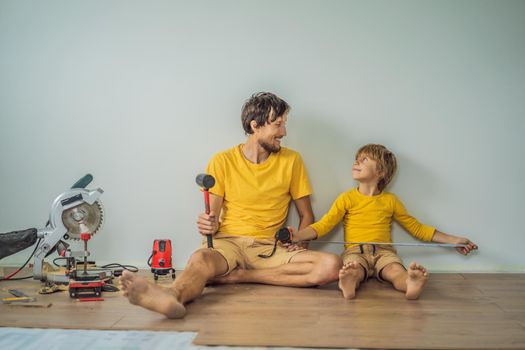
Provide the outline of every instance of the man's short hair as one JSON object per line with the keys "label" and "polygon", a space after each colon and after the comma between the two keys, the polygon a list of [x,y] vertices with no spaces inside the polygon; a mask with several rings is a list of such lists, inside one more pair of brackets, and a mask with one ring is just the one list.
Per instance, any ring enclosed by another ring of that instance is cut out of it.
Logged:
{"label": "man's short hair", "polygon": [[366,155],[372,159],[377,162],[377,171],[381,174],[381,178],[378,183],[378,190],[383,191],[391,181],[396,172],[397,166],[397,161],[395,155],[389,150],[385,146],[377,144],[368,144],[361,147],[356,153],[356,159],[363,155]]}
{"label": "man's short hair", "polygon": [[247,135],[253,133],[253,131],[250,124],[252,120],[256,120],[257,127],[262,127],[267,123],[275,121],[278,118],[282,116],[290,110],[289,104],[274,94],[267,92],[260,92],[252,95],[244,104],[242,108],[241,119],[244,130]]}

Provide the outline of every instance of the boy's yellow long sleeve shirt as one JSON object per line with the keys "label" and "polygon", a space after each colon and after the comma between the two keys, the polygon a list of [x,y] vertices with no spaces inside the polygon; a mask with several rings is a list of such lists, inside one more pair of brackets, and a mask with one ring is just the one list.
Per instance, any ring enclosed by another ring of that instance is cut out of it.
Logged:
{"label": "boy's yellow long sleeve shirt", "polygon": [[[391,243],[391,230],[392,220],[396,221],[415,237],[424,241],[431,241],[436,228],[422,224],[409,214],[400,200],[393,193],[385,192],[375,196],[367,196],[360,193],[356,187],[350,190],[339,195],[328,212],[317,222],[309,226],[316,231],[318,238],[323,236],[330,232],[342,219],[345,233],[345,241],[360,242],[382,242]],[[347,248],[355,245],[346,245]]]}

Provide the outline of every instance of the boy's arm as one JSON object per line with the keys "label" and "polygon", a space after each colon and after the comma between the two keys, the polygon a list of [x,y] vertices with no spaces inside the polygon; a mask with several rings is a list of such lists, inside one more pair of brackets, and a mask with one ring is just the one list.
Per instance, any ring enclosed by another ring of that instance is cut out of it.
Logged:
{"label": "boy's arm", "polygon": [[295,242],[311,240],[323,236],[333,229],[334,226],[342,220],[349,206],[348,200],[345,194],[343,192],[334,202],[328,213],[323,216],[324,217],[313,225],[311,221],[309,224],[301,225],[300,224],[299,231],[292,230],[294,228],[289,228],[292,234],[292,240]]}
{"label": "boy's arm", "polygon": [[478,246],[467,238],[463,237],[454,236],[440,231],[436,229],[434,232],[432,239],[432,242],[440,243],[459,244],[463,244],[467,246],[455,248],[461,254],[465,255],[469,254],[473,250],[477,250]]}
{"label": "boy's arm", "polygon": [[316,231],[310,226],[307,226],[307,227],[296,232],[293,228],[289,227],[289,229],[292,235],[292,241],[295,242],[307,241],[317,239],[318,236]]}
{"label": "boy's arm", "polygon": [[432,227],[420,223],[407,212],[402,202],[395,196],[394,219],[397,221],[408,231],[414,236],[422,240],[435,242],[438,243],[463,244],[467,246],[455,248],[459,253],[465,255],[478,248],[477,245],[466,238],[450,235],[442,232]]}
{"label": "boy's arm", "polygon": [[397,196],[393,195],[393,216],[394,220],[400,224],[406,230],[413,236],[421,240],[426,241],[431,241],[433,235],[436,230],[435,228],[421,223],[415,218],[409,214],[405,207],[401,201]]}

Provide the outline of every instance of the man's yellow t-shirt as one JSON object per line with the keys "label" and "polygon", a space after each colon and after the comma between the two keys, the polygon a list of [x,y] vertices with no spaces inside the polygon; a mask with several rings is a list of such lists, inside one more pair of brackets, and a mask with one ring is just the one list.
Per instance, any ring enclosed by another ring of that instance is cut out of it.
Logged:
{"label": "man's yellow t-shirt", "polygon": [[[343,220],[345,236],[345,241],[360,242],[380,242],[391,243],[391,228],[392,220],[396,221],[404,227],[410,234],[424,241],[431,241],[436,228],[422,224],[409,214],[400,200],[393,193],[385,192],[375,196],[367,196],[360,193],[356,187],[352,189],[343,193],[336,199],[328,213],[324,215],[322,219],[310,226],[317,232],[318,237],[322,237],[332,230],[334,226]],[[346,245],[346,247],[356,246],[355,245]]]}
{"label": "man's yellow t-shirt", "polygon": [[310,195],[312,191],[303,161],[298,152],[282,147],[278,153],[271,153],[267,160],[259,164],[252,163],[243,156],[241,144],[230,149],[215,155],[208,164],[207,173],[213,176],[216,181],[215,186],[209,190],[212,194],[223,197],[223,205],[219,232],[226,235],[245,236],[257,238],[273,238],[276,232],[284,225],[288,212],[290,200],[295,200]]}

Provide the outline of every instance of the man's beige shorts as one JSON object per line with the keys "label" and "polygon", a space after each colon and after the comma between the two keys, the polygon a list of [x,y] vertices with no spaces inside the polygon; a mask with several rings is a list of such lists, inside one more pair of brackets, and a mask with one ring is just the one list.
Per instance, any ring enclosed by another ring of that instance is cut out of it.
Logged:
{"label": "man's beige shorts", "polygon": [[343,264],[346,264],[354,261],[360,264],[364,268],[365,274],[365,281],[370,278],[375,276],[378,280],[383,281],[380,276],[381,270],[386,266],[392,263],[398,263],[402,266],[404,266],[402,261],[397,254],[397,252],[393,247],[385,246],[362,245],[346,248],[342,255]]}
{"label": "man's beige shorts", "polygon": [[[271,239],[256,239],[251,237],[235,236],[229,236],[218,233],[213,238],[213,242],[214,250],[221,254],[227,262],[228,266],[228,271],[223,275],[226,275],[237,267],[244,269],[257,269],[272,268],[289,263],[293,256],[301,252],[305,251],[305,249],[290,252],[278,243],[275,253],[270,258],[262,258],[257,255],[268,255],[272,252],[275,240]],[[206,240],[203,240],[203,244],[200,248],[207,248]]]}

